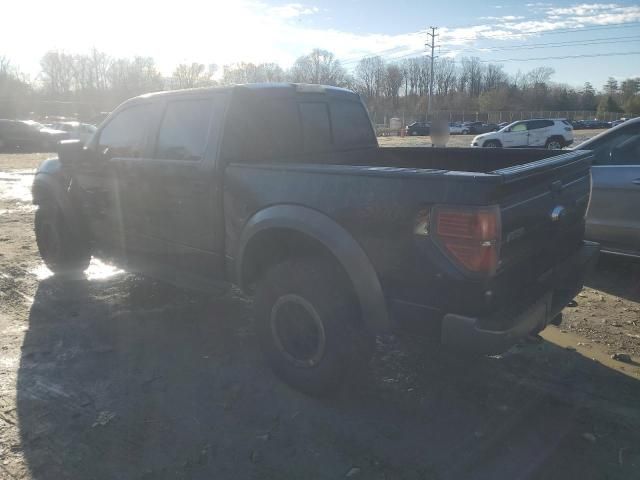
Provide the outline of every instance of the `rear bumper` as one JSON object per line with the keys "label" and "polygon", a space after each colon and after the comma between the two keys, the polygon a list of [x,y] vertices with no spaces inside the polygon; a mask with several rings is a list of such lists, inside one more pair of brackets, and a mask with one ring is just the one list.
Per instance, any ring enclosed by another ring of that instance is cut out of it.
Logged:
{"label": "rear bumper", "polygon": [[442,320],[441,343],[457,349],[482,354],[495,354],[503,352],[516,343],[527,334],[540,331],[548,325],[576,295],[582,288],[586,274],[596,262],[600,246],[596,243],[585,241],[583,245],[577,252],[544,276],[544,283],[549,286],[548,291],[531,304],[522,309],[513,321],[509,322],[510,328],[495,330],[488,325],[505,324],[494,317],[490,318],[476,318],[447,313]]}

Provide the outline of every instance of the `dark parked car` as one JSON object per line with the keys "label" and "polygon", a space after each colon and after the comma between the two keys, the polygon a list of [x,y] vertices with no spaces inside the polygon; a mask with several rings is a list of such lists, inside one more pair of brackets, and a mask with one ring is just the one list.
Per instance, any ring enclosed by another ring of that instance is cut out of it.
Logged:
{"label": "dark parked car", "polygon": [[255,329],[266,359],[278,375],[295,387],[315,394],[337,388],[349,368],[372,355],[375,335],[413,324],[430,333],[432,340],[473,353],[502,352],[524,336],[558,322],[560,312],[581,288],[585,271],[597,255],[598,245],[583,242],[585,214],[590,192],[590,153],[536,150],[379,148],[370,120],[358,95],[343,89],[315,85],[259,84],[245,86],[164,92],[137,97],[122,104],[103,123],[85,148],[73,139],[61,143],[59,157],[42,163],[33,184],[36,240],[45,263],[56,273],[83,271],[92,255],[107,257],[124,266],[182,286],[209,292],[231,282],[253,297]]}
{"label": "dark parked car", "polygon": [[587,218],[586,238],[600,242],[605,252],[619,255],[640,257],[640,118],[627,121],[577,146],[576,149],[592,150],[594,156],[592,170],[592,179],[593,183],[591,200]]}
{"label": "dark parked car", "polygon": [[411,136],[428,136],[430,133],[430,124],[425,122],[413,122],[406,127],[406,135]]}
{"label": "dark parked car", "polygon": [[0,119],[0,150],[4,150],[19,149],[31,151],[55,151],[56,146],[59,141],[68,138],[68,134],[66,132],[48,128],[34,121],[28,121]]}
{"label": "dark parked car", "polygon": [[576,121],[572,122],[574,130],[595,129],[603,129],[610,128],[611,124],[607,122],[603,121],[595,120],[583,120],[581,121]]}
{"label": "dark parked car", "polygon": [[464,133],[476,135],[498,130],[498,125],[491,123],[487,124],[482,122],[464,122],[463,125]]}

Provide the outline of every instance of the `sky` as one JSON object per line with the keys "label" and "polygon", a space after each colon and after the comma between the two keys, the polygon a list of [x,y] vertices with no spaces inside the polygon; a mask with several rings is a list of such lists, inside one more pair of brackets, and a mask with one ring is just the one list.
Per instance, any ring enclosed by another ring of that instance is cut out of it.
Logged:
{"label": "sky", "polygon": [[0,55],[8,58],[33,79],[39,75],[39,59],[48,50],[54,49],[72,53],[84,53],[95,47],[114,56],[153,56],[163,74],[169,75],[176,64],[193,62],[222,65],[240,62],[275,62],[287,68],[300,56],[318,47],[333,52],[348,70],[352,70],[361,56],[379,55],[389,61],[424,55],[427,26],[438,26],[436,55],[449,57],[476,56],[482,60],[503,64],[506,71],[511,74],[541,66],[551,67],[556,71],[551,80],[578,87],[589,81],[600,89],[609,76],[621,79],[640,76],[640,4],[637,0],[606,3],[589,3],[565,1],[533,2],[506,0],[463,0],[441,1],[397,0],[314,0],[294,2],[283,0],[184,0],[167,2],[163,0],[112,0],[108,2],[32,0],[26,1],[3,0],[3,22],[0,32]]}

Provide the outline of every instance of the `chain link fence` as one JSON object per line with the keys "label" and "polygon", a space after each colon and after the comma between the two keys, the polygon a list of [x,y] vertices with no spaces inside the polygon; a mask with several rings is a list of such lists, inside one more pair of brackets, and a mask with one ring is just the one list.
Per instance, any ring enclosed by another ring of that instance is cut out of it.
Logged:
{"label": "chain link fence", "polygon": [[[581,111],[562,110],[558,111],[540,110],[538,111],[439,111],[429,115],[429,120],[442,119],[452,122],[464,122],[477,121],[485,123],[499,123],[506,122],[510,123],[516,121],[537,118],[579,120],[586,120],[613,121],[624,117],[625,113],[609,112]],[[426,114],[421,115],[409,114],[401,112],[372,112],[371,117],[377,128],[391,128],[391,124],[400,123],[403,127],[417,121],[425,121]]]}

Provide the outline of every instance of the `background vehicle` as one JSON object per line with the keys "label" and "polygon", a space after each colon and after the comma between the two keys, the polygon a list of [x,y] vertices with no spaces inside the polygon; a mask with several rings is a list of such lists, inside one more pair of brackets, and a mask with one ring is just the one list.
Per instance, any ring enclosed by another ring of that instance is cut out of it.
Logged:
{"label": "background vehicle", "polygon": [[90,139],[97,129],[97,127],[90,124],[73,121],[66,122],[58,122],[53,124],[52,128],[58,130],[67,132],[69,139],[77,139],[85,143]]}
{"label": "background vehicle", "polygon": [[612,127],[608,122],[597,120],[583,120],[581,121],[577,121],[573,122],[573,126],[575,130],[582,129],[604,129]]}
{"label": "background vehicle", "polygon": [[28,121],[0,119],[0,150],[20,148],[24,150],[41,151],[54,151],[57,143],[61,140],[68,138],[67,133],[62,131],[45,127],[37,122],[26,120]]}
{"label": "background vehicle", "polygon": [[586,237],[602,243],[603,252],[640,257],[640,117],[625,122],[575,147],[577,149],[592,150],[594,156],[592,170],[592,195],[587,218]]}
{"label": "background vehicle", "polygon": [[471,134],[480,134],[493,131],[498,130],[498,125],[491,123],[486,124],[481,122],[466,122],[462,124],[464,132],[462,133]]}
{"label": "background vehicle", "polygon": [[406,135],[411,136],[428,136],[430,133],[430,124],[426,122],[413,122],[406,127]]}
{"label": "background vehicle", "polygon": [[210,292],[231,281],[253,296],[254,316],[259,342],[272,369],[288,383],[306,392],[323,393],[338,387],[348,370],[372,355],[373,335],[411,324],[429,332],[432,338],[449,346],[477,353],[497,353],[550,323],[581,288],[585,271],[597,254],[598,245],[583,243],[584,219],[590,192],[589,153],[435,148],[379,148],[372,126],[359,96],[345,89],[315,85],[253,85],[148,94],[125,102],[105,120],[86,148],[77,141],[62,142],[59,158],[42,163],[34,182],[36,240],[43,259],[57,273],[82,270],[93,254],[178,285]]}
{"label": "background vehicle", "polygon": [[454,135],[455,134],[461,134],[465,133],[465,129],[462,125],[461,123],[451,123],[450,122],[449,127],[450,134]]}
{"label": "background vehicle", "polygon": [[560,149],[573,143],[573,130],[571,124],[566,120],[558,120],[536,119],[515,122],[504,128],[496,132],[480,135],[474,138],[472,142],[472,146],[477,147],[501,147],[505,148],[526,147],[543,147],[549,149]]}

